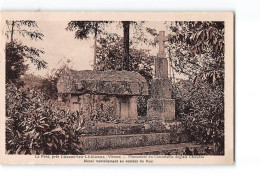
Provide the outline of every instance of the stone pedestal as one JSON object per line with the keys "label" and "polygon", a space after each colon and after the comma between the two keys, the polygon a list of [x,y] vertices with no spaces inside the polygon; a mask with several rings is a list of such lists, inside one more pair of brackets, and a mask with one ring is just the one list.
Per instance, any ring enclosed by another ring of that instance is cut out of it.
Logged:
{"label": "stone pedestal", "polygon": [[128,118],[133,119],[137,119],[138,115],[137,108],[137,97],[136,96],[132,96],[130,99],[129,110],[129,114]]}
{"label": "stone pedestal", "polygon": [[166,99],[160,98],[158,99],[152,98],[148,100],[148,118],[150,119],[157,120],[161,120],[165,122],[173,122],[175,119],[175,100],[173,99]]}
{"label": "stone pedestal", "polygon": [[168,77],[168,63],[166,58],[159,58],[159,56],[156,60],[155,65],[155,79],[152,80],[151,87],[151,97],[148,101],[147,108],[147,112],[148,118],[156,120],[156,119],[161,120],[165,122],[173,122],[175,119],[175,101],[172,97],[172,86],[171,81]]}
{"label": "stone pedestal", "polygon": [[151,87],[151,97],[148,101],[147,108],[147,114],[148,118],[161,120],[165,122],[173,122],[175,119],[175,101],[172,97],[172,86],[171,81],[168,77],[168,61],[166,57],[166,53],[164,51],[165,46],[164,43],[165,41],[169,40],[170,36],[165,36],[165,32],[160,30],[159,35],[159,36],[155,38],[155,42],[159,42],[159,52],[157,53],[157,57],[155,61],[155,77],[152,82]]}
{"label": "stone pedestal", "polygon": [[151,85],[151,97],[154,98],[162,98],[171,99],[172,97],[172,87],[171,80],[167,78],[156,78],[152,80]]}
{"label": "stone pedestal", "polygon": [[156,119],[161,120],[165,122],[171,122],[175,120],[175,101],[172,97],[172,85],[170,79],[166,78],[157,78],[152,81],[151,88],[151,97],[148,101],[147,107],[147,113],[149,118],[152,119]]}

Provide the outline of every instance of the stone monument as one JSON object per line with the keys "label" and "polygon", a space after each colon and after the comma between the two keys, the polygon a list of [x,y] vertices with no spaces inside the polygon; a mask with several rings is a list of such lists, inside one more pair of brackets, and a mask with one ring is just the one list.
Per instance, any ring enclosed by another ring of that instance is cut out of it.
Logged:
{"label": "stone monument", "polygon": [[170,122],[174,121],[175,117],[175,101],[172,97],[172,85],[171,81],[168,77],[168,63],[165,52],[164,53],[165,44],[164,44],[170,37],[169,35],[165,37],[165,32],[160,30],[159,35],[159,36],[155,38],[155,42],[159,42],[159,51],[157,55],[157,57],[155,61],[155,77],[152,81],[151,86],[151,98],[148,100],[147,111],[148,118],[161,120],[164,122]]}
{"label": "stone monument", "polygon": [[69,70],[62,75],[58,81],[57,86],[58,91],[59,101],[64,107],[65,109],[69,109],[72,111],[83,111],[86,118],[90,119],[97,113],[101,116],[108,116],[114,119],[138,119],[137,104],[137,96],[148,96],[148,87],[146,79],[136,72],[130,71],[95,71],[87,70],[81,71]]}

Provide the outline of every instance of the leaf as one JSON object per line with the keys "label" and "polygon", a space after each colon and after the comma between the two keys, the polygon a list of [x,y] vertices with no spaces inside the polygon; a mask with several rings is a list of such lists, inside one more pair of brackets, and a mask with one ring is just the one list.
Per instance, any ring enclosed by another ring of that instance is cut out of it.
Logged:
{"label": "leaf", "polygon": [[22,145],[19,145],[18,149],[16,150],[16,154],[20,154],[19,153],[22,147]]}
{"label": "leaf", "polygon": [[67,119],[63,118],[59,120],[61,121],[59,122],[68,123]]}
{"label": "leaf", "polygon": [[44,117],[39,120],[41,121],[47,119],[47,117]]}
{"label": "leaf", "polygon": [[34,135],[33,139],[37,139],[37,138],[40,134],[41,133],[36,133],[38,134]]}
{"label": "leaf", "polygon": [[54,129],[49,132],[57,132],[62,131],[62,128],[60,127],[58,127]]}
{"label": "leaf", "polygon": [[[31,150],[31,154],[34,155],[36,154],[36,150]],[[39,153],[42,154],[44,153]]]}
{"label": "leaf", "polygon": [[22,150],[24,151],[20,152],[21,155],[24,155],[26,152],[26,150]]}
{"label": "leaf", "polygon": [[47,143],[48,146],[51,147],[54,145],[51,143]]}
{"label": "leaf", "polygon": [[41,125],[37,125],[36,128],[39,128],[44,129],[44,126]]}

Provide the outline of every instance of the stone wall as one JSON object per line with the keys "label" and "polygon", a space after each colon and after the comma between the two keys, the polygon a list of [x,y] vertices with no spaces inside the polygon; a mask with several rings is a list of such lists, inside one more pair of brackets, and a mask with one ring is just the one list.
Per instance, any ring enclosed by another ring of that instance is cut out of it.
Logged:
{"label": "stone wall", "polygon": [[89,93],[87,94],[112,95],[126,95],[130,96],[134,95],[138,96],[141,95],[148,95],[148,86],[146,81],[144,77],[139,74],[139,73],[131,71],[92,71],[88,70],[84,71],[76,71],[70,70],[61,76],[57,84],[58,93],[77,94],[82,94]]}
{"label": "stone wall", "polygon": [[119,119],[125,120],[126,119],[137,119],[138,116],[137,111],[137,97],[135,96],[123,96],[107,95],[81,94],[72,94],[66,95],[66,98],[62,98],[63,95],[60,94],[59,100],[61,105],[64,109],[69,109],[74,112],[82,110],[84,112],[84,116],[89,119],[100,121],[111,121]]}

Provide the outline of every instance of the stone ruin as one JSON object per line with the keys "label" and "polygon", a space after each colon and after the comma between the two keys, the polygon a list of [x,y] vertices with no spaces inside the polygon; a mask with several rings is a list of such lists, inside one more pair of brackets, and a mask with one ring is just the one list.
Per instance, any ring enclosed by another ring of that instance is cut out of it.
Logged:
{"label": "stone ruin", "polygon": [[[148,96],[148,84],[144,77],[135,72],[129,71],[78,71],[70,70],[63,74],[58,81],[57,87],[58,89],[59,100],[64,106],[64,107],[73,111],[83,110],[84,114],[87,119],[91,119],[92,115],[96,112],[106,112],[108,117],[116,118],[122,121],[121,123],[107,123],[97,122],[93,125],[87,126],[81,139],[82,144],[85,154],[104,155],[134,155],[143,154],[150,155],[165,154],[169,155],[182,154],[187,148],[192,151],[198,151],[203,154],[203,146],[188,143],[188,138],[181,128],[176,128],[175,117],[175,101],[172,97],[172,85],[171,81],[168,77],[168,63],[164,49],[164,43],[168,40],[169,36],[165,37],[165,33],[160,31],[159,36],[155,38],[155,42],[159,42],[159,50],[155,64],[155,78],[152,80],[150,92],[151,91],[147,104],[147,120],[142,122],[138,119],[137,106],[137,100],[138,96]],[[132,122],[125,122],[125,118]]]}
{"label": "stone ruin", "polygon": [[[59,101],[63,101],[65,105],[72,111],[82,110],[87,118],[91,118],[95,111],[106,111],[110,117],[122,119],[137,119],[138,115],[137,110],[137,96],[148,96],[148,85],[144,77],[136,72],[130,71],[89,71],[91,70],[79,71],[69,70],[59,78],[57,86],[59,97]],[[159,43],[159,50],[155,64],[155,77],[152,81],[151,86],[151,95],[147,105],[147,117],[156,120],[161,120],[165,122],[173,122],[175,118],[175,101],[172,97],[172,85],[171,81],[168,77],[168,63],[164,49],[164,42],[168,40],[169,37],[165,37],[162,30],[159,35],[155,40]],[[66,94],[66,98],[62,97]]]}
{"label": "stone ruin", "polygon": [[[57,85],[59,96],[59,101],[63,101],[68,108],[72,111],[77,111],[83,110],[86,118],[91,118],[91,115],[98,111],[102,113],[102,112],[106,112],[109,117],[112,118],[125,120],[126,119],[137,119],[138,116],[137,111],[137,96],[148,96],[148,86],[146,81],[144,77],[139,74],[135,72],[129,71],[92,71],[88,70],[84,71],[79,71],[69,70],[59,79]],[[63,96],[66,95],[65,101]]]}

